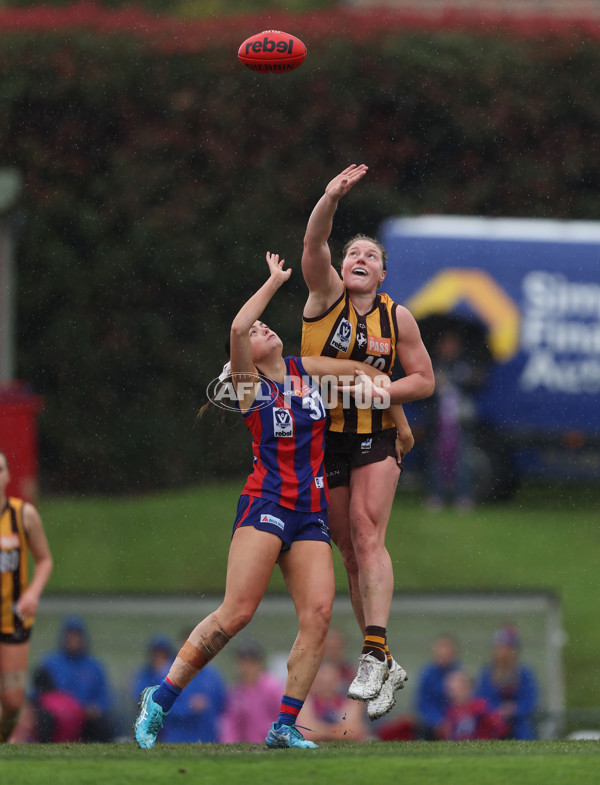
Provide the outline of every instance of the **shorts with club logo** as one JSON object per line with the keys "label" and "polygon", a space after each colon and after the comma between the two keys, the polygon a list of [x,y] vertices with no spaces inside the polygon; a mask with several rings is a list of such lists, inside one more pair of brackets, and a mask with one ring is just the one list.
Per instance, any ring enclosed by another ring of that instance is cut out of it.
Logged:
{"label": "shorts with club logo", "polygon": [[[349,485],[351,469],[383,461],[388,457],[392,457],[397,460],[395,445],[397,430],[393,428],[377,432],[361,434],[327,431],[325,443],[325,469],[329,489]],[[401,472],[403,466],[398,464]]]}
{"label": "shorts with club logo", "polygon": [[315,512],[296,511],[283,507],[276,503],[265,498],[246,495],[242,495],[239,500],[233,530],[233,534],[239,527],[252,526],[258,530],[276,534],[282,541],[282,551],[288,551],[294,541],[308,540],[321,541],[330,545],[330,534],[328,525],[327,510],[322,510]]}

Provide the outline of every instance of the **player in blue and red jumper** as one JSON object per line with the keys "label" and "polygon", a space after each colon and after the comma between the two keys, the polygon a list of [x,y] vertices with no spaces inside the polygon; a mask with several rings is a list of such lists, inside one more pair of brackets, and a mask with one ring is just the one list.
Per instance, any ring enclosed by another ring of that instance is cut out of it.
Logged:
{"label": "player in blue and red jumper", "polygon": [[[320,378],[330,374],[340,380],[360,374],[358,383],[347,388],[368,390],[373,400],[385,398],[385,391],[372,383],[378,372],[360,363],[323,357],[283,357],[281,339],[259,319],[272,297],[291,274],[278,255],[266,254],[270,275],[265,284],[244,304],[232,323],[230,338],[230,368],[225,368],[220,381],[234,386],[238,407],[253,438],[254,466],[240,497],[229,554],[224,600],[217,610],[197,625],[179,652],[162,684],[144,690],[135,727],[136,741],[141,748],[152,748],[163,720],[179,694],[230,639],[249,623],[264,595],[274,567],[278,563],[297,611],[299,632],[288,659],[288,676],[278,719],[269,727],[266,742],[269,747],[316,747],[314,743],[303,738],[295,723],[321,662],[334,598],[334,577],[327,516],[328,494],[323,464],[326,413],[318,385]],[[400,407],[397,420],[404,418]]]}

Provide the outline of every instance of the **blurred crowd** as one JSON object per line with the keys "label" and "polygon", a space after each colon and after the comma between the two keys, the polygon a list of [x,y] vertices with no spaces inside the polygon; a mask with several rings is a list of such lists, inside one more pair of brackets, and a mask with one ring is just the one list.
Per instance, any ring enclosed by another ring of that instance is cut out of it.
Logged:
{"label": "blurred crowd", "polygon": [[[511,624],[497,630],[491,643],[490,658],[474,673],[461,663],[459,642],[451,635],[439,635],[432,644],[431,658],[419,670],[414,698],[403,713],[371,723],[366,717],[365,704],[345,697],[355,671],[354,663],[347,661],[344,636],[337,628],[330,629],[324,660],[299,718],[299,725],[312,729],[309,737],[315,741],[346,740],[420,740],[535,739],[535,715],[538,708],[538,687],[534,672],[521,659],[521,642],[517,629]],[[93,655],[88,627],[81,617],[66,617],[60,629],[57,649],[42,657],[32,672],[26,706],[10,741],[14,743],[39,742],[101,742],[130,740],[137,699],[145,687],[161,683],[178,649],[177,642],[162,634],[150,638],[126,697],[116,695],[103,662]],[[273,716],[277,716],[285,675],[279,666],[268,667],[267,653],[256,641],[242,641],[235,650],[235,677],[228,682],[217,667],[209,665],[200,672],[166,718],[158,740],[165,742],[263,743]]]}

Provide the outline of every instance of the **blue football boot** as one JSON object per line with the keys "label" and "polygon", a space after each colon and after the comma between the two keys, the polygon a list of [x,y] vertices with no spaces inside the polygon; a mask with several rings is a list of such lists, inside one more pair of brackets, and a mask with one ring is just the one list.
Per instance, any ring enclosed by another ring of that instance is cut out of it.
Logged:
{"label": "blue football boot", "polygon": [[158,687],[154,686],[145,688],[142,693],[139,705],[141,710],[134,724],[135,739],[141,749],[150,749],[154,747],[157,736],[162,727],[164,719],[168,713],[163,710],[162,707],[153,701],[152,696]]}

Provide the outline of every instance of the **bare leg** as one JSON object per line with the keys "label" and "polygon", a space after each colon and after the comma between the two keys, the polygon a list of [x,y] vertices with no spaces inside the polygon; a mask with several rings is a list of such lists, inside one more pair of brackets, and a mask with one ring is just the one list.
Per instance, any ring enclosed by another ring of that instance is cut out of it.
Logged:
{"label": "bare leg", "polygon": [[19,715],[24,703],[25,697],[26,672],[29,651],[29,642],[17,644],[0,643],[0,742],[7,742],[17,723]]}
{"label": "bare leg", "polygon": [[276,535],[248,527],[239,528],[233,536],[229,554],[225,596],[220,607],[196,626],[178,654],[168,674],[169,680],[182,690],[212,658],[251,620],[266,590],[281,548],[281,541]]}
{"label": "bare leg", "polygon": [[341,555],[347,575],[350,599],[357,622],[363,636],[365,632],[365,619],[359,582],[359,571],[353,544],[350,526],[350,489],[346,486],[330,489],[330,505],[328,509],[328,519],[332,538]]}
{"label": "bare leg", "polygon": [[387,627],[394,587],[394,580],[392,562],[385,546],[385,535],[400,472],[395,459],[390,457],[384,461],[353,469],[351,474],[350,489],[350,528],[355,555],[358,566],[360,596],[366,624]]}
{"label": "bare leg", "polygon": [[298,541],[293,543],[289,551],[281,554],[279,561],[283,576],[295,606],[299,625],[299,631],[288,659],[288,676],[285,689],[285,695],[301,700],[305,700],[322,661],[335,591],[333,565],[330,548],[326,543],[315,541]]}

